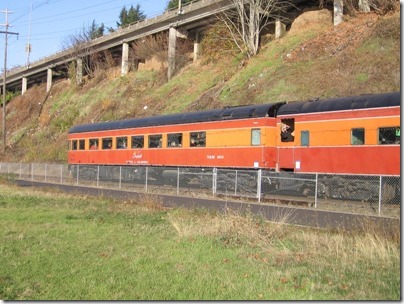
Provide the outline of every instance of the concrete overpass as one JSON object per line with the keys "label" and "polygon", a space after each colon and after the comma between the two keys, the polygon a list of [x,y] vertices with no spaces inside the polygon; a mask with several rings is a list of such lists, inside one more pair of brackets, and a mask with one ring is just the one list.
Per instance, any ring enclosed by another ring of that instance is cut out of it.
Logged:
{"label": "concrete overpass", "polygon": [[[129,43],[133,42],[142,38],[159,33],[168,32],[168,79],[172,77],[175,66],[175,51],[176,39],[179,37],[192,39],[194,43],[194,59],[197,59],[199,52],[199,33],[203,31],[209,25],[216,20],[215,14],[234,8],[231,0],[198,0],[183,6],[181,11],[176,10],[168,11],[161,15],[121,28],[116,31],[93,40],[84,48],[79,52],[73,48],[65,50],[31,63],[27,66],[12,69],[7,72],[7,78],[6,83],[7,91],[17,91],[21,90],[22,94],[32,85],[47,82],[47,91],[51,90],[52,82],[58,78],[66,78],[69,64],[73,62],[77,65],[77,73],[76,77],[79,83],[82,81],[82,59],[91,54],[108,50],[120,57],[121,63],[121,74],[124,75],[129,72]],[[342,9],[335,4],[342,3],[342,0],[334,0],[334,25],[337,16],[342,15]],[[275,33],[279,36],[286,26],[276,21],[276,28]],[[309,0],[297,0],[296,3],[309,2]],[[1,86],[4,80],[0,80]]]}
{"label": "concrete overpass", "polygon": [[[211,23],[215,18],[215,14],[229,9],[231,5],[228,0],[198,0],[183,6],[181,12],[174,10],[168,11],[163,14],[125,27],[91,41],[80,54],[73,48],[68,49],[49,56],[37,61],[30,63],[30,65],[12,69],[7,72],[7,78],[6,82],[7,90],[13,91],[20,90],[24,93],[31,85],[47,82],[47,91],[49,91],[53,80],[62,77],[67,77],[67,66],[72,62],[76,61],[77,66],[80,67],[82,58],[92,53],[108,50],[116,54],[121,52],[122,60],[122,74],[128,73],[128,57],[129,43],[147,36],[163,32],[169,32],[170,40],[170,44],[175,43],[174,40],[179,36],[195,40],[196,45],[200,42],[194,39],[198,38],[198,32]],[[80,72],[77,76],[79,81],[81,77]],[[172,47],[171,52],[176,51]],[[0,80],[1,86],[4,80]],[[174,56],[169,54],[169,58]]]}

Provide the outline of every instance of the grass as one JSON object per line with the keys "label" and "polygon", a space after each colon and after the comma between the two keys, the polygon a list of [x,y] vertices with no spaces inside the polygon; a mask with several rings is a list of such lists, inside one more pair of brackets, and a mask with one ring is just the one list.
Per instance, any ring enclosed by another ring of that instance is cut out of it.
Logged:
{"label": "grass", "polygon": [[225,214],[211,213],[204,210],[165,209],[156,201],[146,196],[141,202],[125,201],[121,202],[105,199],[63,194],[52,191],[42,192],[14,187],[4,178],[0,184],[0,298],[7,300],[400,300],[400,241],[386,238],[371,232],[363,235],[353,235],[287,226],[284,219],[289,215],[280,215],[276,223],[267,223],[256,217],[229,210]]}

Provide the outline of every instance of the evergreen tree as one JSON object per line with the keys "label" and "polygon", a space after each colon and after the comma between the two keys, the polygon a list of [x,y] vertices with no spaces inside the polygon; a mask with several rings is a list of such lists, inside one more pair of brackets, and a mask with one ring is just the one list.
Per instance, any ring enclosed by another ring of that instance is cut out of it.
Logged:
{"label": "evergreen tree", "polygon": [[130,24],[135,22],[142,21],[146,18],[146,16],[142,10],[141,12],[140,6],[138,3],[134,9],[133,4],[128,11],[125,6],[122,9],[119,16],[120,21],[116,23],[118,27],[122,27]]}
{"label": "evergreen tree", "polygon": [[[179,0],[170,0],[167,5],[167,8],[165,9],[169,10],[178,8],[179,4]],[[181,4],[183,5],[191,2],[194,0],[181,0]]]}
{"label": "evergreen tree", "polygon": [[104,34],[105,27],[103,23],[99,26],[96,23],[94,19],[91,25],[87,31],[86,35],[88,38],[88,40],[90,40],[103,36]]}

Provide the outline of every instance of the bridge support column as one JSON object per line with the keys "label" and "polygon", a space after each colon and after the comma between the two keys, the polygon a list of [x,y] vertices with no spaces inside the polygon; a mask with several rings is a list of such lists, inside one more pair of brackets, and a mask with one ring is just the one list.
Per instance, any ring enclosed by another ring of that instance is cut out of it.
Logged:
{"label": "bridge support column", "polygon": [[175,28],[171,27],[169,29],[168,54],[168,80],[170,80],[174,74],[175,72],[175,66],[176,46],[176,41],[177,31]]}
{"label": "bridge support column", "polygon": [[128,74],[129,70],[129,44],[126,42],[124,42],[122,46],[122,58],[121,75],[123,76],[127,74]]}
{"label": "bridge support column", "polygon": [[358,6],[359,4],[359,10],[362,12],[366,13],[370,12],[370,5],[368,0],[359,0]]}
{"label": "bridge support column", "polygon": [[182,32],[177,29],[173,27],[170,27],[169,30],[168,51],[168,79],[170,80],[174,74],[175,73],[176,63],[176,53],[177,37],[183,38],[184,39],[188,38],[187,34],[186,32]]}
{"label": "bridge support column", "polygon": [[199,58],[200,53],[201,53],[200,36],[199,32],[197,32],[195,37],[194,44],[194,52],[193,61],[196,62]]}
{"label": "bridge support column", "polygon": [[286,31],[286,25],[279,20],[281,19],[277,19],[275,23],[275,39],[277,39],[281,38]]}
{"label": "bridge support column", "polygon": [[142,61],[138,59],[135,59],[134,62],[133,69],[134,71],[138,71],[140,62]]}
{"label": "bridge support column", "polygon": [[81,85],[83,81],[83,62],[82,58],[77,58],[76,63],[76,83],[77,85]]}
{"label": "bridge support column", "polygon": [[53,72],[51,68],[48,68],[47,71],[47,81],[46,92],[49,92],[52,86],[52,76]]}
{"label": "bridge support column", "polygon": [[23,77],[22,80],[22,88],[21,93],[22,95],[26,92],[27,88],[27,81],[28,81],[27,77]]}
{"label": "bridge support column", "polygon": [[343,0],[334,0],[334,26],[336,26],[340,24],[343,20]]}

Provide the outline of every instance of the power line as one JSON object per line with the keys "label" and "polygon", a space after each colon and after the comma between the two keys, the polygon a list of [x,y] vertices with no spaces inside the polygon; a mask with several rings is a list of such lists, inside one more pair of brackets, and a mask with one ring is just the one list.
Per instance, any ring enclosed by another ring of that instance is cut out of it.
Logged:
{"label": "power line", "polygon": [[[122,7],[122,5],[118,6],[108,7],[104,9],[100,10],[92,11],[84,14],[69,16],[70,14],[78,12],[82,12],[86,10],[101,6],[109,3],[116,2],[116,0],[111,0],[113,1],[108,1],[98,4],[85,7],[78,9],[76,9],[58,14],[53,14],[48,17],[42,17],[39,21],[35,21],[31,23],[35,25],[38,24],[48,23],[54,21],[58,21],[72,19],[84,16],[93,15],[104,12],[120,8]],[[153,12],[152,14],[158,15],[165,11],[164,9]],[[21,19],[21,17],[28,15],[29,11],[28,12],[13,21]],[[128,5],[133,5],[133,2],[128,4],[124,4],[125,8]],[[28,23],[21,23],[18,25],[25,25]],[[68,16],[65,18],[59,18],[59,17]],[[116,19],[120,18],[117,14]],[[109,21],[114,23],[116,21]],[[144,1],[137,1],[140,2],[146,2]],[[106,23],[101,20],[100,22]],[[149,18],[153,16],[148,16]]]}
{"label": "power line", "polygon": [[[67,16],[73,13],[80,12],[107,4],[112,2],[116,2],[116,0],[112,0],[90,6],[84,7],[79,9],[75,9],[70,11],[66,11],[62,13],[58,14],[52,14],[51,16],[47,17],[42,17],[40,22],[33,22],[33,24],[47,23],[49,22],[63,20],[72,18],[76,18],[81,16],[83,15],[78,16],[74,16],[68,17],[64,19],[60,19],[59,17]],[[117,8],[118,7],[112,7],[114,8],[109,8],[102,11],[98,11],[86,13],[86,15],[91,14],[96,14],[96,13],[105,11]],[[23,17],[24,16],[28,14],[27,12]],[[20,18],[16,19],[17,20],[21,18],[22,16]]]}

